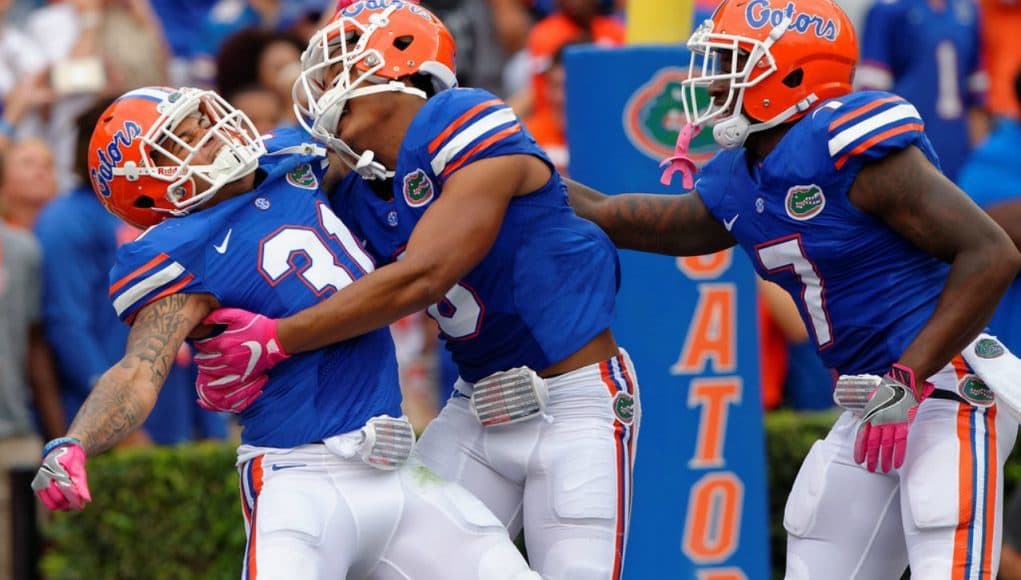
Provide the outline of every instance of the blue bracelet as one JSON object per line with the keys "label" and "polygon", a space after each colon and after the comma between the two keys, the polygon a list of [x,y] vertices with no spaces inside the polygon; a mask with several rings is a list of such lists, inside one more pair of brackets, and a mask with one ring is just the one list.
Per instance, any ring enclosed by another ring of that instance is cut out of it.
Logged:
{"label": "blue bracelet", "polygon": [[53,450],[61,446],[71,444],[81,447],[81,441],[72,437],[61,437],[52,440],[46,443],[42,451],[42,457],[46,457]]}
{"label": "blue bracelet", "polygon": [[15,135],[15,127],[4,117],[0,116],[0,134],[8,138],[8,139],[12,139]]}

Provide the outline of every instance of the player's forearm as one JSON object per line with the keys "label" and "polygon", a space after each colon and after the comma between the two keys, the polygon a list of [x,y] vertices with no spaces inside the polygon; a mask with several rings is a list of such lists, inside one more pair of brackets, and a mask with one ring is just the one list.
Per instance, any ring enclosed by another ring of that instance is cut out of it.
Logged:
{"label": "player's forearm", "polygon": [[950,272],[934,313],[930,319],[900,357],[900,363],[913,369],[918,378],[929,377],[945,365],[968,345],[989,321],[1007,288],[1017,274],[1020,258],[1017,249],[1008,243],[999,243],[985,248],[959,253],[952,263]]}
{"label": "player's forearm", "polygon": [[154,387],[151,380],[144,379],[140,373],[138,360],[125,359],[101,376],[92,392],[86,400],[73,421],[67,435],[81,441],[87,455],[91,456],[112,448],[133,433],[142,425],[155,404],[162,381]]}
{"label": "player's forearm", "polygon": [[402,261],[384,267],[346,287],[325,301],[285,319],[280,320],[277,330],[280,342],[286,352],[293,354],[317,349],[349,339],[390,324],[409,314],[419,311],[438,301],[454,282],[442,288],[431,273]]}
{"label": "player's forearm", "polygon": [[579,190],[571,194],[571,204],[579,215],[595,223],[606,232],[615,245],[621,248],[678,256],[698,255],[712,253],[733,246],[737,241],[709,213],[698,197],[693,194],[678,195],[632,194],[609,196]]}
{"label": "player's forearm", "polygon": [[215,306],[215,302],[209,295],[187,294],[173,294],[143,307],[138,312],[126,345],[124,358],[101,376],[72,423],[68,436],[78,438],[89,455],[102,452],[117,444],[139,428],[155,405],[158,395],[175,361],[178,350],[187,336]]}
{"label": "player's forearm", "polygon": [[997,204],[985,209],[993,219],[1008,235],[1014,243],[1017,248],[1021,249],[1021,201],[1011,201]]}

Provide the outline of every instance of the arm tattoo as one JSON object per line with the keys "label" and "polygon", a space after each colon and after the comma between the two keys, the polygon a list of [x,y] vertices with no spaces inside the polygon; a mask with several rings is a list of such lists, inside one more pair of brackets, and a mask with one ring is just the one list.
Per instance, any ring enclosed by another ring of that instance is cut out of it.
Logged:
{"label": "arm tattoo", "polygon": [[681,195],[667,195],[639,194],[615,196],[609,199],[598,223],[619,247],[678,256],[707,254],[733,246],[737,242],[724,227],[709,212],[696,193]]}
{"label": "arm tattoo", "polygon": [[168,348],[170,342],[180,335],[180,329],[187,325],[186,331],[190,331],[196,323],[187,319],[182,311],[188,299],[187,295],[173,295],[140,313],[133,326],[133,330],[129,338],[122,366],[130,364],[133,358],[141,363],[150,365],[154,378],[150,385],[159,390],[171,368],[180,345],[180,340],[176,340],[173,348]]}
{"label": "arm tattoo", "polygon": [[198,324],[208,311],[208,307],[198,308],[195,303],[201,304],[194,295],[175,294],[143,308],[133,324],[124,356],[119,363],[103,374],[72,423],[68,434],[81,440],[88,456],[104,451],[114,446],[138,428],[146,419],[171,368],[181,344],[189,332]]}

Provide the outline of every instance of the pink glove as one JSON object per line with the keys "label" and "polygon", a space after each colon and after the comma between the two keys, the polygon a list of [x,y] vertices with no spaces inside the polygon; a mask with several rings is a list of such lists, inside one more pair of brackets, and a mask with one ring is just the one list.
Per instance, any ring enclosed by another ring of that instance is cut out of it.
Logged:
{"label": "pink glove", "polygon": [[680,131],[676,142],[674,155],[661,162],[660,167],[668,166],[661,175],[661,183],[666,186],[670,186],[674,173],[682,172],[682,186],[686,191],[694,188],[694,175],[697,171],[697,167],[687,154],[690,142],[701,130],[700,126],[687,123]]}
{"label": "pink glove", "polygon": [[864,463],[869,471],[875,472],[881,461],[882,472],[887,472],[903,464],[909,427],[916,416],[919,404],[933,392],[935,386],[927,382],[917,386],[913,371],[905,366],[894,364],[875,390],[864,409],[854,446],[854,460],[860,464]]}
{"label": "pink glove", "polygon": [[72,509],[80,511],[91,499],[85,468],[86,454],[79,441],[68,436],[48,441],[43,450],[42,464],[32,482],[32,489],[48,509],[64,511]]}
{"label": "pink glove", "polygon": [[265,385],[268,381],[268,376],[262,375],[245,383],[238,383],[235,377],[231,376],[210,381],[210,376],[200,373],[196,381],[196,388],[198,396],[197,402],[203,409],[214,412],[222,412],[239,413],[246,409],[260,396]]}
{"label": "pink glove", "polygon": [[291,357],[282,348],[277,336],[277,320],[239,309],[225,308],[216,310],[203,320],[204,325],[226,325],[226,330],[220,334],[194,343],[198,353],[194,356],[199,373],[196,385],[199,397],[198,402],[204,409],[238,413],[248,407],[260,394],[267,378],[263,376],[271,367]]}

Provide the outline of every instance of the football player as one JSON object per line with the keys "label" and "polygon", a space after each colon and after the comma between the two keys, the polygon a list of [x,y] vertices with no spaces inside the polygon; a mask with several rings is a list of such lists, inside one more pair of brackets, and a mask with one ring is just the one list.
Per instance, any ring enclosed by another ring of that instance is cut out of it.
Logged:
{"label": "football player", "polygon": [[955,182],[974,144],[985,136],[987,120],[982,108],[988,83],[987,75],[982,67],[978,1],[974,0],[888,0],[871,4],[862,32],[861,66],[857,70],[855,82],[858,89],[889,91],[907,99],[919,112],[945,175]]}
{"label": "football player", "polygon": [[[725,0],[687,42],[693,54],[685,93],[690,124],[709,124],[722,150],[704,167],[693,192],[680,196],[642,195],[603,196],[593,191],[571,191],[575,210],[602,226],[618,246],[673,255],[699,255],[741,245],[762,277],[781,285],[792,295],[826,365],[841,374],[838,389],[856,381],[848,375],[883,375],[859,378],[869,384],[860,413],[844,412],[825,439],[812,446],[788,497],[784,520],[788,536],[786,579],[898,578],[908,563],[913,577],[937,579],[995,577],[1000,546],[1003,463],[1013,445],[1017,427],[959,355],[985,325],[1021,263],[1021,257],[1007,235],[942,174],[917,110],[900,96],[879,92],[850,92],[859,49],[851,22],[833,0]],[[697,109],[696,93],[705,89],[712,99]],[[990,346],[984,354],[999,357],[1004,351]]]}
{"label": "football player", "polygon": [[[149,228],[141,237],[119,250],[109,293],[119,317],[133,324],[123,360],[102,375],[65,436],[49,442],[32,487],[49,509],[82,509],[89,500],[85,458],[106,450],[139,426],[151,410],[177,350],[186,337],[205,330],[200,321],[215,308],[233,305],[280,317],[313,304],[371,272],[375,266],[330,208],[320,188],[323,149],[303,140],[302,132],[283,130],[264,141],[246,116],[209,91],[152,87],[131,91],[109,106],[91,136],[89,166],[92,186],[110,211],[135,226]],[[535,578],[495,517],[463,488],[440,480],[424,468],[405,465],[415,438],[409,423],[401,417],[396,362],[389,330],[383,327],[334,346],[292,357],[262,380],[266,394],[241,413],[243,432],[237,461],[248,541],[243,566],[244,578],[459,578],[480,580]],[[274,344],[266,344],[267,356],[280,358]]]}
{"label": "football player", "polygon": [[603,231],[570,210],[562,179],[510,109],[492,93],[454,87],[454,41],[443,24],[430,11],[408,2],[372,0],[350,4],[313,38],[302,58],[303,72],[296,87],[303,120],[312,134],[338,152],[362,176],[382,179],[378,197],[361,177],[352,174],[332,195],[333,206],[384,266],[315,307],[276,322],[233,310],[210,318],[240,331],[212,339],[202,348],[217,355],[204,359],[200,386],[209,400],[246,392],[242,384],[275,362],[268,357],[251,357],[242,342],[279,343],[290,355],[340,342],[424,309],[436,320],[460,372],[453,396],[423,434],[416,453],[440,476],[460,482],[492,509],[514,536],[524,527],[529,561],[546,579],[620,578],[626,539],[634,452],[640,416],[637,384],[627,355],[618,348],[610,330],[618,279],[617,253]]}

